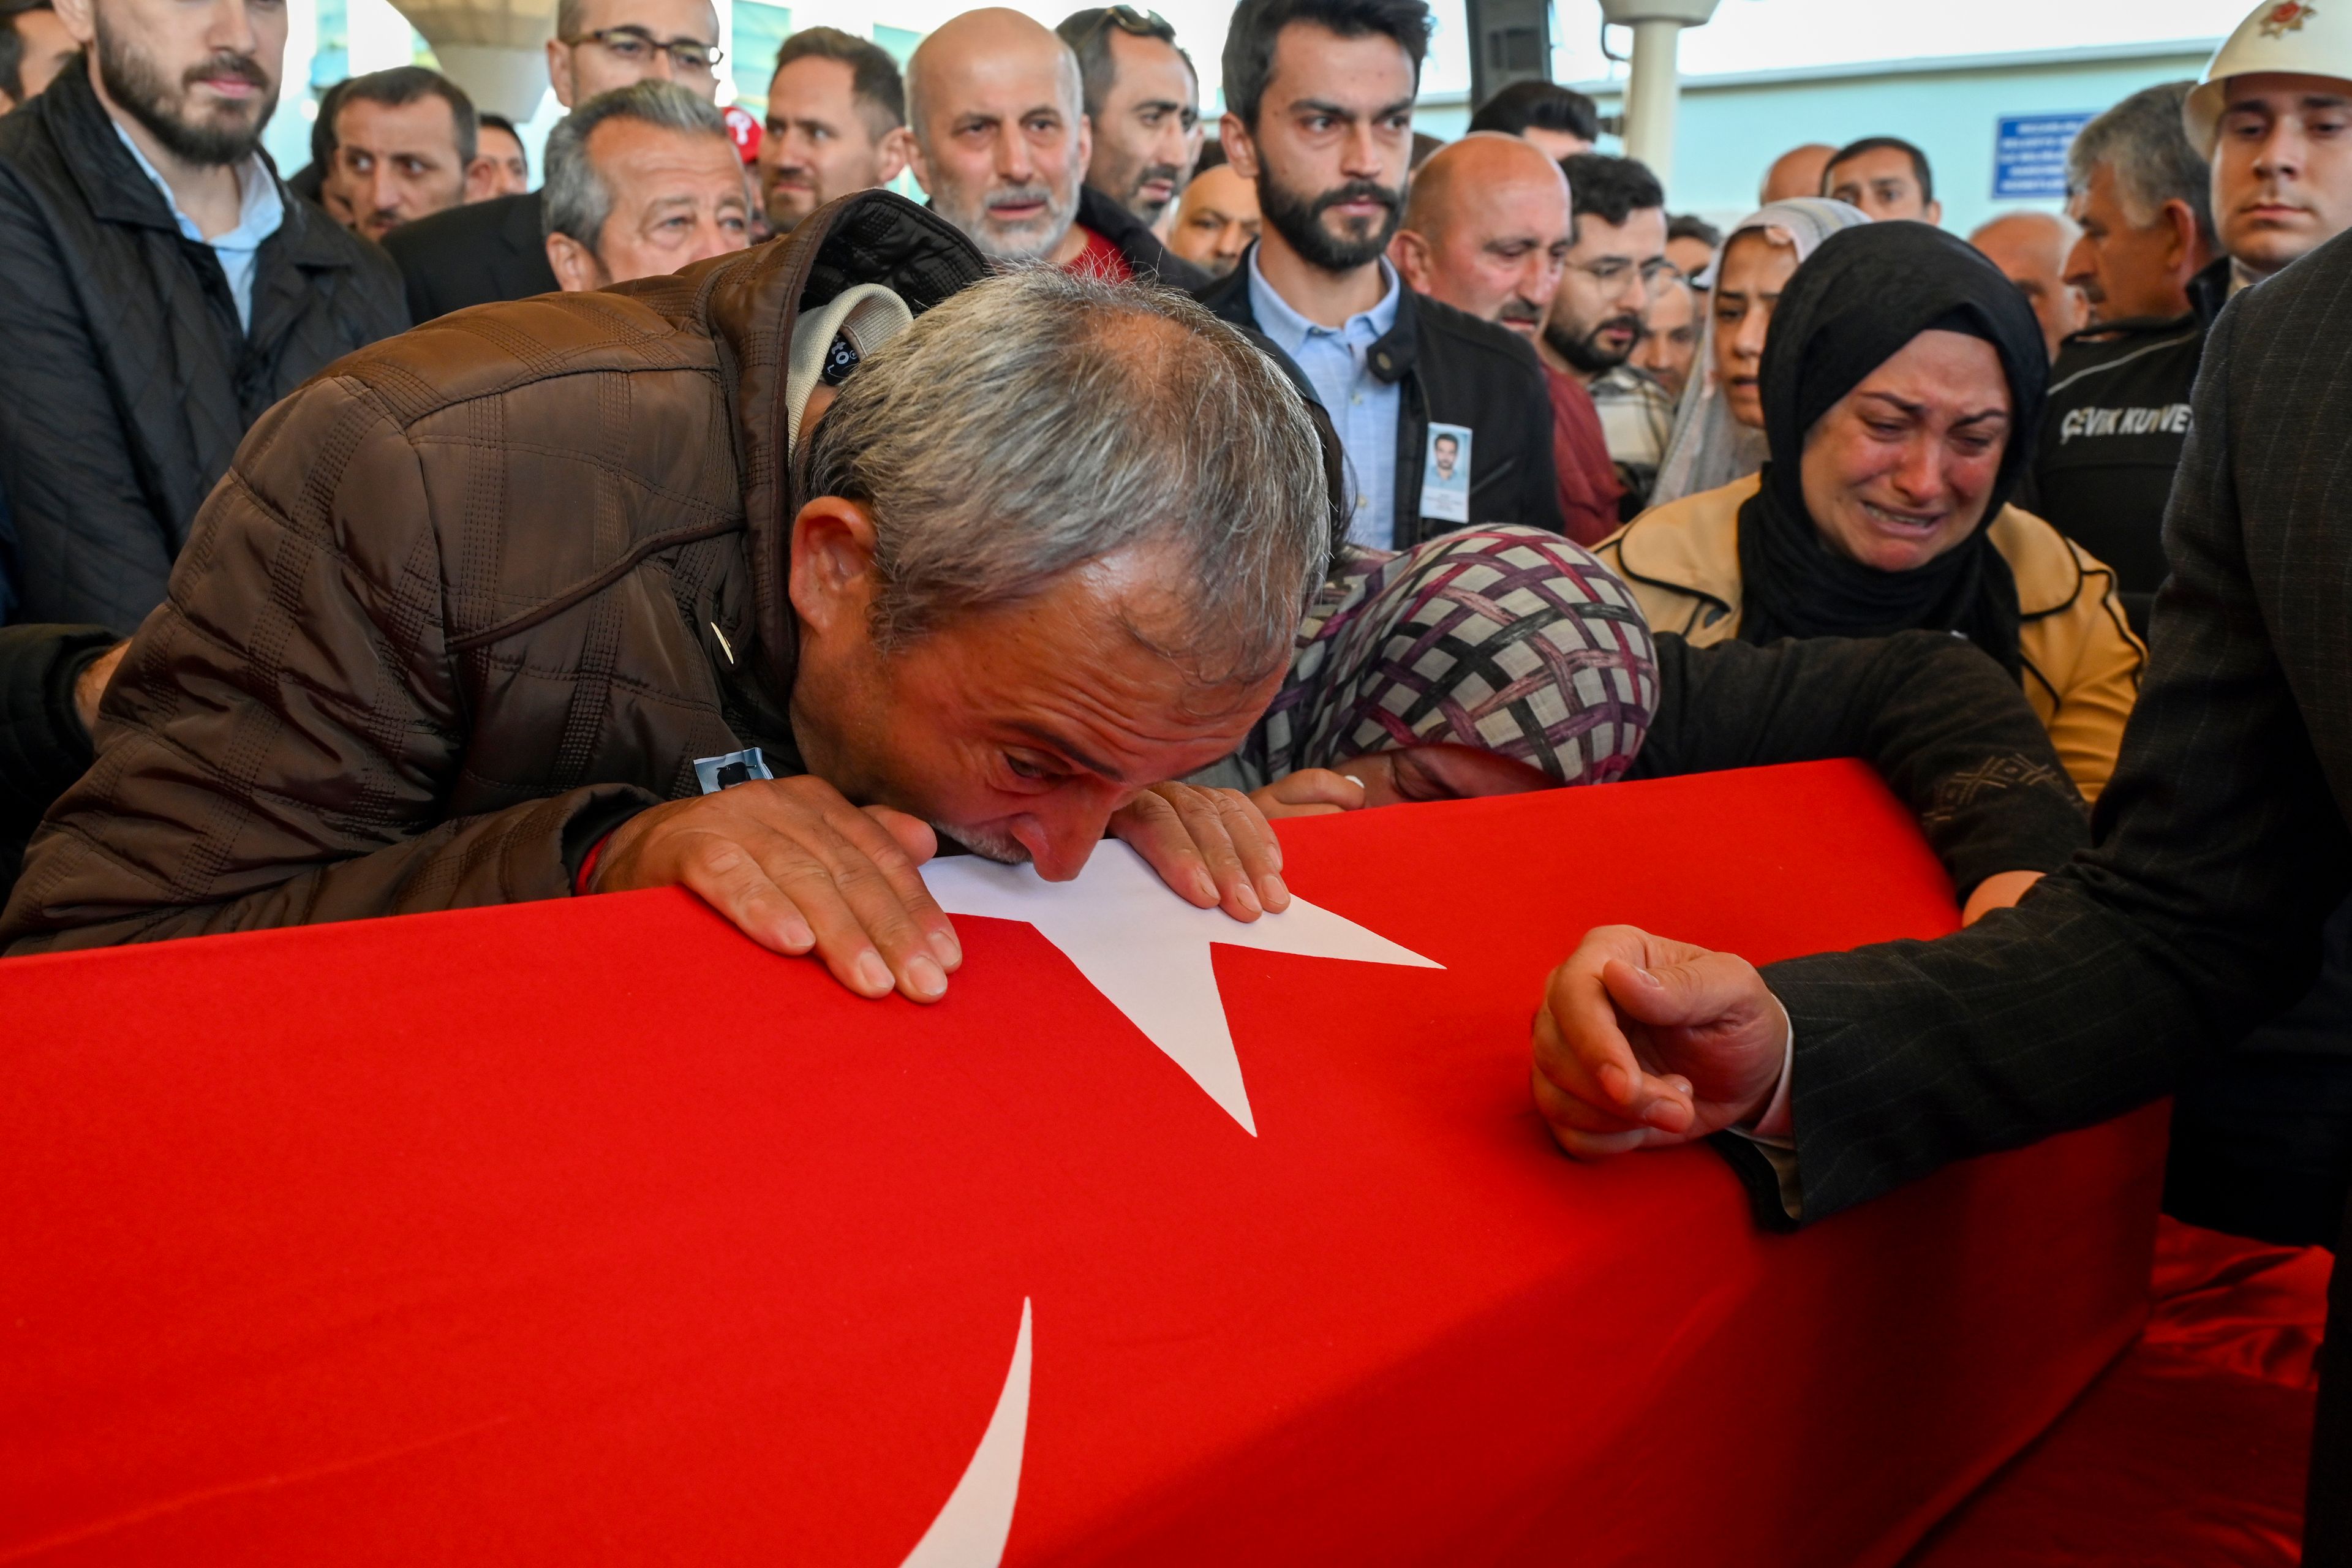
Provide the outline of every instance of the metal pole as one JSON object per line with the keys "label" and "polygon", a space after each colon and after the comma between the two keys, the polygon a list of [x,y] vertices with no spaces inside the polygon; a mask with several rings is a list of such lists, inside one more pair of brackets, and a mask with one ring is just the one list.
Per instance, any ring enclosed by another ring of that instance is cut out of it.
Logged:
{"label": "metal pole", "polygon": [[1678,96],[1678,43],[1684,23],[1676,19],[1645,18],[1632,24],[1633,37],[1623,137],[1627,154],[1647,165],[1664,184],[1671,185]]}

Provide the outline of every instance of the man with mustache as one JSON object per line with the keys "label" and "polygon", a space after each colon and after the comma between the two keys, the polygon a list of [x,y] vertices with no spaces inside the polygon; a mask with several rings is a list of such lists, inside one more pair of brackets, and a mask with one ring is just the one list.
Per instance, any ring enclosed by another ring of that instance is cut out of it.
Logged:
{"label": "man with mustache", "polygon": [[[1412,110],[1432,22],[1423,0],[1245,0],[1235,11],[1223,50],[1224,113],[1220,142],[1237,174],[1256,184],[1264,225],[1260,238],[1234,271],[1202,293],[1202,301],[1228,321],[1264,332],[1302,369],[1332,418],[1347,457],[1349,539],[1359,545],[1401,549],[1465,524],[1519,523],[1562,531],[1549,401],[1536,356],[1522,336],[1412,289],[1383,257],[1400,225],[1412,142]],[[1471,474],[1465,516],[1453,491],[1423,505],[1422,479],[1438,426],[1468,432],[1462,457]]]}
{"label": "man with mustache", "polygon": [[904,85],[897,62],[877,45],[833,27],[800,29],[786,39],[779,52],[769,91],[766,120],[758,159],[763,207],[772,233],[786,234],[825,203],[854,191],[887,185],[907,166]]}
{"label": "man with mustache", "polygon": [[2227,297],[2229,262],[2219,256],[2210,202],[2210,168],[2183,129],[2182,107],[2192,83],[2162,83],[2130,95],[2085,124],[2070,148],[2067,165],[2068,211],[2082,231],[2068,253],[2063,278],[2085,298],[2090,323],[2061,342],[2025,504],[2116,571],[2120,596],[2136,630],[2145,636],[2152,599],[2167,574],[2160,528],[2188,434],[2188,410],[2208,328]]}
{"label": "man with mustache", "polygon": [[[1569,185],[1558,163],[1532,142],[1507,132],[1475,132],[1435,153],[1414,175],[1404,217],[1389,254],[1408,285],[1420,293],[1514,331],[1534,344],[1559,287],[1573,231]],[[1545,366],[1553,417],[1553,454],[1566,531],[1580,544],[1596,544],[1617,528],[1619,488],[1591,398],[1576,378]]]}
{"label": "man with mustache", "polygon": [[[559,0],[553,36],[544,44],[550,83],[557,101],[569,110],[599,94],[650,79],[672,81],[714,102],[718,89],[719,22],[709,0]],[[412,315],[419,323],[472,305],[555,291],[560,287],[546,258],[544,192],[465,204],[392,231],[383,243],[404,276]]]}
{"label": "man with mustache", "polygon": [[450,79],[425,68],[412,65],[388,68],[344,82],[335,110],[332,161],[321,185],[322,199],[339,197],[350,211],[349,227],[378,243],[398,226],[463,205],[470,184],[489,174],[478,156],[478,117],[470,98]]}
{"label": "man with mustache", "polygon": [[383,256],[287,192],[257,149],[277,101],[288,21],[278,0],[234,0],[196,7],[163,0],[56,0],[56,16],[83,49],[83,60],[0,125],[0,481],[17,530],[17,620],[100,624],[127,636],[156,605],[199,505],[226,468],[243,433],[266,409],[335,359],[407,326],[397,274]]}
{"label": "man with mustache", "polygon": [[1204,282],[1204,275],[1171,255],[1143,222],[1116,202],[1084,185],[1094,146],[1079,63],[1064,38],[1018,12],[991,7],[960,15],[926,37],[909,61],[908,81],[913,173],[938,212],[966,233],[983,254],[999,262],[1043,261],[1113,280],[1149,276],[1187,289]]}
{"label": "man with mustache", "polygon": [[1573,242],[1537,348],[1548,368],[1582,383],[1593,401],[1622,492],[1621,514],[1629,519],[1646,503],[1674,425],[1675,402],[1656,381],[1628,363],[1641,340],[1652,290],[1674,267],[1666,252],[1667,226],[1663,187],[1647,167],[1633,159],[1582,153],[1561,162],[1572,195]]}
{"label": "man with mustache", "polygon": [[1075,12],[1055,29],[1077,58],[1092,147],[1077,221],[1126,250],[1152,251],[1137,241],[1139,226],[1157,247],[1152,269],[1169,286],[1192,290],[1208,286],[1213,275],[1167,250],[1177,198],[1191,180],[1203,144],[1197,78],[1188,55],[1176,46],[1173,27],[1158,15],[1123,5]]}

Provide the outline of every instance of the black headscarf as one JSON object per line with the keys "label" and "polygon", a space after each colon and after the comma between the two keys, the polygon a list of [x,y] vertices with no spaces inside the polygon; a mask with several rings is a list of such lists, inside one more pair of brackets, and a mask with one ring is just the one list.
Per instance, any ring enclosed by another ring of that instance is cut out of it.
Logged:
{"label": "black headscarf", "polygon": [[[1964,242],[1927,224],[1895,220],[1832,233],[1794,272],[1774,311],[1760,367],[1759,389],[1769,454],[1759,492],[1739,510],[1738,554],[1743,584],[1742,640],[1760,643],[1789,636],[1882,636],[1910,628],[1958,631],[2017,675],[2021,670],[2019,600],[2009,565],[1990,542],[1989,529],[2025,469],[2040,422],[2049,378],[2045,340],[2021,293],[1988,259]],[[2000,356],[2011,398],[2010,435],[1981,523],[1969,539],[1927,564],[1904,572],[1884,572],[1851,560],[1822,540],[1803,499],[1800,468],[1806,435],[1817,421],[1886,360],[1928,329],[1958,331],[1985,340]]]}

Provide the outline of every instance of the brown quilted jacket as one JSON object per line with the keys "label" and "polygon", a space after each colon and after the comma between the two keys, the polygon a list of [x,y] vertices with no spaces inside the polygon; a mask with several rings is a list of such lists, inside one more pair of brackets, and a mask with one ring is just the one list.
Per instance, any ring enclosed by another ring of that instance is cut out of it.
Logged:
{"label": "brown quilted jacket", "polygon": [[782,568],[795,509],[783,454],[784,365],[795,314],[859,280],[888,283],[919,312],[985,273],[968,240],[914,205],[880,192],[845,198],[776,242],[667,277],[595,293],[549,296],[455,313],[340,361],[262,417],[200,512],[163,605],[143,626],[103,702],[95,765],[50,811],[0,924],[0,942],[23,952],[562,896],[587,846],[636,809],[696,792],[693,760],[758,744],[775,764],[794,763],[785,707],[793,641]]}

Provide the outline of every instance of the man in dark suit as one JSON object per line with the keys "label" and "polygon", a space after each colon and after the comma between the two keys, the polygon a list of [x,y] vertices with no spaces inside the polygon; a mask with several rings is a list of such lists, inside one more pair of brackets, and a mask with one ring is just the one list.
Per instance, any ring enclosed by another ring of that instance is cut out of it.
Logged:
{"label": "man in dark suit", "polygon": [[[2035,888],[2019,906],[1941,942],[1894,943],[1754,969],[1742,961],[1621,926],[1594,931],[1554,975],[1536,1026],[1534,1092],[1559,1142],[1583,1158],[1722,1133],[1769,1223],[1812,1222],[1955,1160],[2099,1121],[2168,1091],[2185,1065],[2224,1049],[2305,991],[2317,966],[2323,922],[2352,887],[2352,474],[2339,459],[2352,429],[2352,236],[2345,236],[2234,300],[2211,329],[2165,533],[2172,576],[2155,602],[2151,662],[2116,774],[2094,816],[2095,848]],[[2305,1563],[2352,1563],[2352,1268],[2336,1267],[2314,1451]]]}
{"label": "man in dark suit", "polygon": [[[472,305],[555,291],[560,287],[547,258],[542,196],[537,192],[465,205],[393,230],[383,241],[404,277],[412,316],[419,322]],[[708,98],[716,98],[719,26],[709,0],[562,0],[554,37],[546,44],[551,86],[567,110],[599,93],[650,78],[672,80]]]}

